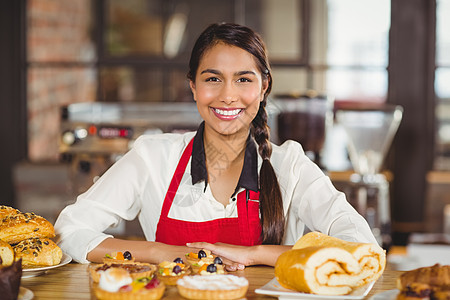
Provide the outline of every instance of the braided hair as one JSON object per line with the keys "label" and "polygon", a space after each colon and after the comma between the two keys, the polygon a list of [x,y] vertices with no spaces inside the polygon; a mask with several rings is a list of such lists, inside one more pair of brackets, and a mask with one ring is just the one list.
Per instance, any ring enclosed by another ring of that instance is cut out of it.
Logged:
{"label": "braided hair", "polygon": [[267,103],[267,98],[271,90],[272,84],[272,78],[265,45],[261,37],[256,32],[249,28],[241,25],[229,23],[220,23],[216,24],[212,24],[204,30],[197,40],[192,51],[189,63],[189,71],[187,75],[188,79],[194,82],[200,61],[205,52],[214,46],[218,43],[223,43],[241,48],[253,55],[264,80],[268,81],[268,87],[260,104],[258,112],[251,125],[251,133],[258,145],[258,151],[263,160],[259,176],[260,194],[260,205],[261,225],[262,229],[261,238],[263,244],[281,244],[284,234],[285,222],[281,192],[275,172],[270,162],[272,150],[271,143],[269,142],[270,130],[267,124],[267,113],[265,107]]}

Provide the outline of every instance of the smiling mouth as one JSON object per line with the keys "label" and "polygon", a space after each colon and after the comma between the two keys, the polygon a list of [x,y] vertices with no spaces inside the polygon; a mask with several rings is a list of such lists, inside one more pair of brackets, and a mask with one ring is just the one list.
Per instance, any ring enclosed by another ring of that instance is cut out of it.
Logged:
{"label": "smiling mouth", "polygon": [[225,116],[236,116],[244,109],[238,109],[224,110],[216,108],[213,108],[214,112],[220,115]]}

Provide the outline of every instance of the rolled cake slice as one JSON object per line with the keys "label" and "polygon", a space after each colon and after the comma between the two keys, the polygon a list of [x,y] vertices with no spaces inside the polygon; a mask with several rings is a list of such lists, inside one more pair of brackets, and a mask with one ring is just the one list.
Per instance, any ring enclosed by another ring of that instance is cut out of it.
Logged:
{"label": "rolled cake slice", "polygon": [[275,266],[275,275],[278,281],[283,287],[301,292],[323,295],[344,295],[350,293],[360,279],[355,275],[360,273],[361,269],[355,258],[348,252],[340,248],[334,247],[307,247],[309,248],[296,249],[287,251],[280,255]]}
{"label": "rolled cake slice", "polygon": [[378,244],[350,242],[318,232],[310,232],[301,237],[295,244],[292,249],[298,249],[315,246],[337,247],[347,251],[353,255],[360,265],[361,271],[358,275],[359,279],[357,286],[361,286],[367,283],[377,280],[384,271],[386,263],[386,253]]}

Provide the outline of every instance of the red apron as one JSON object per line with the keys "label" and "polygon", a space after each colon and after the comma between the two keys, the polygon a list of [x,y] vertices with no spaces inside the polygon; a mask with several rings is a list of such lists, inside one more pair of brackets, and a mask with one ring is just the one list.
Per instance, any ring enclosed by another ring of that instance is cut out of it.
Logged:
{"label": "red apron", "polygon": [[255,192],[248,190],[238,193],[237,198],[237,206],[238,218],[223,218],[201,222],[184,221],[170,218],[167,216],[192,153],[193,140],[192,139],[184,151],[176,169],[166,194],[156,232],[156,241],[172,245],[184,245],[189,242],[207,242],[212,243],[221,242],[230,244],[251,246],[261,244],[261,228],[259,214],[259,192]]}

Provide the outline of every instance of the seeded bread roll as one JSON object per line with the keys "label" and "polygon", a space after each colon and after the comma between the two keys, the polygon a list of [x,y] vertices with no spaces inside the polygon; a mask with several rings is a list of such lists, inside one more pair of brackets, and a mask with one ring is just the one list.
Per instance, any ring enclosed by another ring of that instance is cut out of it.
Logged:
{"label": "seeded bread roll", "polygon": [[7,206],[3,205],[0,205],[0,219],[2,219],[6,216],[16,214],[21,212],[19,210],[12,207]]}
{"label": "seeded bread roll", "polygon": [[50,266],[60,264],[62,256],[62,251],[52,240],[45,238],[31,238],[22,241],[14,245],[13,248],[15,252],[16,260],[22,258],[22,266]]}
{"label": "seeded bread roll", "polygon": [[23,240],[31,238],[51,238],[55,236],[53,225],[48,221],[44,218],[33,213],[26,213],[18,212],[20,213],[8,215],[0,220],[0,239],[8,243],[13,244],[17,243]]}
{"label": "seeded bread roll", "polygon": [[14,261],[14,251],[12,247],[7,243],[1,240],[0,241],[0,266],[7,266],[11,265]]}

